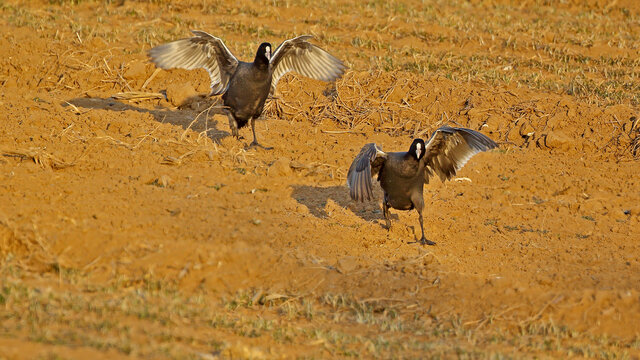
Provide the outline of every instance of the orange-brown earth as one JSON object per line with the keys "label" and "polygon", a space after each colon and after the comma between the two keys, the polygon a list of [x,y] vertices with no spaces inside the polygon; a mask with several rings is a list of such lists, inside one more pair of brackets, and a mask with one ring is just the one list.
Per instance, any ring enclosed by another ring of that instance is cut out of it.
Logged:
{"label": "orange-brown earth", "polygon": [[[319,4],[302,1],[170,2],[102,2],[98,1],[0,2],[0,112],[0,358],[108,358],[129,357],[178,358],[401,357],[640,357],[640,157],[639,91],[640,7],[633,1],[571,1],[553,5],[542,2],[477,1],[465,2],[350,2],[338,0]],[[208,77],[204,71],[154,71],[145,54],[150,47],[189,35],[188,29],[201,29],[221,37],[239,58],[249,60],[261,41],[279,42],[294,35],[313,33],[314,41],[348,63],[350,70],[334,86],[291,75],[279,83],[278,99],[270,101],[257,129],[260,140],[275,150],[245,149],[248,141],[230,138],[226,117],[215,113],[216,99],[207,98]],[[426,187],[426,231],[437,247],[410,244],[419,232],[416,212],[393,211],[392,230],[384,229],[379,203],[355,204],[349,199],[344,177],[351,161],[364,143],[375,142],[388,151],[405,150],[415,136],[425,137],[443,123],[478,129],[501,144],[499,150],[476,155],[450,183],[433,182]]]}

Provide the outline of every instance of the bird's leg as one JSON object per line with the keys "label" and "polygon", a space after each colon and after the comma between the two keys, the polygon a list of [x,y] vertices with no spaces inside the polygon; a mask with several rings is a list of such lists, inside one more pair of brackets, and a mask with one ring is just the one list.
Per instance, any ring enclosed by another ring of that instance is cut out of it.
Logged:
{"label": "bird's leg", "polygon": [[386,193],[383,202],[383,213],[385,220],[387,229],[389,232],[391,225],[390,216],[388,203],[387,202],[387,198]]}
{"label": "bird's leg", "polygon": [[266,150],[270,150],[274,148],[272,147],[267,147],[262,145],[258,143],[255,130],[255,119],[253,116],[250,121],[251,121],[251,125],[253,136],[253,140],[249,147],[257,146],[262,148]]}
{"label": "bird's leg", "polygon": [[422,209],[421,207],[417,207],[416,210],[418,211],[420,227],[421,227],[422,236],[420,240],[420,244],[423,245],[436,245],[436,243],[430,240],[426,239],[424,232]]}
{"label": "bird's leg", "polygon": [[232,136],[239,138],[239,133],[237,121],[236,121],[234,116],[230,113],[232,112],[227,111],[227,115],[229,120],[229,124],[231,131]]}

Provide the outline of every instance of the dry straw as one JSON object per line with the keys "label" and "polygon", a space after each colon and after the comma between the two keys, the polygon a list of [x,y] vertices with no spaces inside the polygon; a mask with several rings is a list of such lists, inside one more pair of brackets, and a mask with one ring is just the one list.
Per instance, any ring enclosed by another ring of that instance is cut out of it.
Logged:
{"label": "dry straw", "polygon": [[2,151],[3,156],[14,157],[26,160],[31,160],[45,169],[56,169],[54,170],[63,169],[75,165],[74,163],[70,163],[60,159],[57,157],[45,151],[44,148],[32,147],[27,149],[7,150]]}

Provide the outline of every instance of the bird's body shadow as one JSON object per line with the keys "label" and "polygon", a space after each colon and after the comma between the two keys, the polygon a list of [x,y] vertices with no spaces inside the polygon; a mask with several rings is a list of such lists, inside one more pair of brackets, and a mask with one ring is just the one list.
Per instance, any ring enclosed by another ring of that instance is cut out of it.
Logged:
{"label": "bird's body shadow", "polygon": [[219,122],[212,117],[217,114],[225,114],[222,103],[222,99],[205,96],[193,96],[183,103],[185,104],[174,110],[164,107],[158,106],[154,109],[150,109],[123,102],[113,98],[75,98],[60,104],[64,106],[72,105],[79,109],[105,110],[119,112],[130,111],[151,114],[156,121],[180,126],[185,129],[190,129],[198,133],[206,131],[208,136],[212,141],[217,142],[226,137],[231,135],[229,132],[218,129]]}
{"label": "bird's body shadow", "polygon": [[[341,207],[350,209],[356,215],[368,222],[379,221],[381,226],[386,230],[386,227],[379,200],[373,200],[362,203],[359,203],[351,199],[349,195],[349,189],[345,186],[332,186],[326,187],[302,185],[292,185],[293,191],[291,196],[299,203],[307,207],[312,215],[319,218],[327,218],[329,215],[325,209],[329,200],[333,201]],[[374,199],[382,199],[382,191],[379,189],[374,190]],[[398,220],[398,216],[391,213],[391,220]]]}

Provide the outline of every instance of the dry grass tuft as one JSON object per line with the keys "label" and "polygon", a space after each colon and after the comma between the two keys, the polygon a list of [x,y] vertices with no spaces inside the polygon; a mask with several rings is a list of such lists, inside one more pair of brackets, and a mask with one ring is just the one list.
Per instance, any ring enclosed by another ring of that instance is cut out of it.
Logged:
{"label": "dry grass tuft", "polygon": [[57,258],[50,250],[48,245],[40,235],[36,224],[32,223],[30,227],[24,228],[19,228],[8,219],[4,219],[0,218],[0,264],[12,263],[23,269],[40,272],[50,270],[58,263]]}
{"label": "dry grass tuft", "polygon": [[198,151],[198,149],[194,149],[187,152],[183,154],[178,157],[168,156],[163,159],[161,163],[165,165],[181,165],[184,158],[188,157],[194,154]]}
{"label": "dry grass tuft", "polygon": [[122,100],[144,100],[163,99],[165,98],[164,94],[153,92],[129,91],[131,92],[123,92],[117,93],[111,96],[113,99]]}
{"label": "dry grass tuft", "polygon": [[24,160],[28,159],[32,160],[37,164],[46,169],[53,169],[57,170],[66,168],[75,165],[75,163],[70,163],[60,159],[57,157],[45,151],[44,148],[32,147],[28,149],[8,150],[1,151],[3,155],[9,157],[16,157]]}

